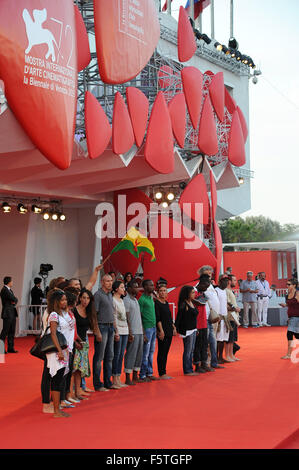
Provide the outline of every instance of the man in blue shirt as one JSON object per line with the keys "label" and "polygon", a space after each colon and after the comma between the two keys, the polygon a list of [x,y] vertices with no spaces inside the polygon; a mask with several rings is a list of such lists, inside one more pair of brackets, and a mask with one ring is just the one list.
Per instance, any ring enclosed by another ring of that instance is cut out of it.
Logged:
{"label": "man in blue shirt", "polygon": [[256,328],[258,327],[257,308],[257,294],[259,290],[256,282],[253,278],[253,272],[248,270],[247,275],[247,279],[242,282],[240,286],[240,292],[242,293],[243,311],[243,327],[248,329],[249,321],[249,307],[251,308],[252,316],[252,326]]}

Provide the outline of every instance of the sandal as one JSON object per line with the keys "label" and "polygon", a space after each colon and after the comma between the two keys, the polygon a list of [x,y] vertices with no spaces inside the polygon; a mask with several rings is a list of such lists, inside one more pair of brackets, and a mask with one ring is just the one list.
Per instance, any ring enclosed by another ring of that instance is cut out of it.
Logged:
{"label": "sandal", "polygon": [[281,357],[281,359],[289,359],[292,357],[288,355],[284,355],[286,356]]}

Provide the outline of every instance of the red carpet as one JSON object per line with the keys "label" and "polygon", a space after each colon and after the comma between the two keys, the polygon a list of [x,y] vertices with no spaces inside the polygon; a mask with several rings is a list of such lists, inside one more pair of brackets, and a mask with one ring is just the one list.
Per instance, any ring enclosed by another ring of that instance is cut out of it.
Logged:
{"label": "red carpet", "polygon": [[[40,382],[43,362],[30,356],[28,352],[33,342],[32,337],[16,339],[15,346],[19,354],[6,354],[6,364],[0,364],[0,449],[20,449],[77,449],[159,449],[164,448],[185,449],[270,449],[278,446],[297,431],[299,422],[298,395],[299,383],[298,364],[279,359],[286,351],[286,327],[273,327],[257,329],[239,330],[239,342],[241,349],[238,354],[241,361],[226,365],[226,369],[193,377],[183,377],[182,372],[182,341],[180,337],[175,338],[169,355],[168,372],[175,379],[142,384],[120,390],[92,394],[91,398],[70,410],[72,416],[67,419],[55,419],[50,415],[41,413]],[[91,378],[87,382],[91,387]]]}

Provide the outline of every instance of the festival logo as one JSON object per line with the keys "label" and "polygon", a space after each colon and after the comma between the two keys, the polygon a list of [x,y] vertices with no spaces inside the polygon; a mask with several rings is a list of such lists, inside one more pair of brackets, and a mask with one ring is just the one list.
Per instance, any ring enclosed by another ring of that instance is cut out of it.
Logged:
{"label": "festival logo", "polygon": [[5,93],[9,106],[31,139],[42,154],[60,169],[65,169],[70,165],[73,146],[77,91],[77,52],[74,6],[72,0],[4,0],[0,4],[0,77],[5,83]]}
{"label": "festival logo", "polygon": [[94,0],[94,11],[96,42],[98,60],[101,78],[105,83],[123,83],[128,81],[137,76],[149,61],[159,40],[160,34],[160,27],[156,7],[153,0],[108,0]]}

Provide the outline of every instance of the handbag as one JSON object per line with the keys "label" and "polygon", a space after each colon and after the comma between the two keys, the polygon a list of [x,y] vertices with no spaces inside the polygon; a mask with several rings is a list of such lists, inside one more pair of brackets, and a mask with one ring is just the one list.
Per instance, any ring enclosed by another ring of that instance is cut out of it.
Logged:
{"label": "handbag", "polygon": [[238,326],[240,326],[240,324],[237,313],[234,311],[230,311],[228,314],[228,318],[232,321]]}
{"label": "handbag", "polygon": [[[36,341],[33,347],[29,351],[31,355],[40,359],[43,360],[46,358],[46,354],[58,351],[53,341],[51,334],[46,334],[47,330],[51,327],[48,326],[45,331],[44,335],[40,336]],[[56,335],[60,346],[62,350],[67,348],[68,346],[67,340],[63,334],[57,331],[56,330]]]}
{"label": "handbag", "polygon": [[210,323],[214,323],[218,322],[220,318],[218,314],[214,309],[210,307],[210,313],[208,319],[208,320]]}

